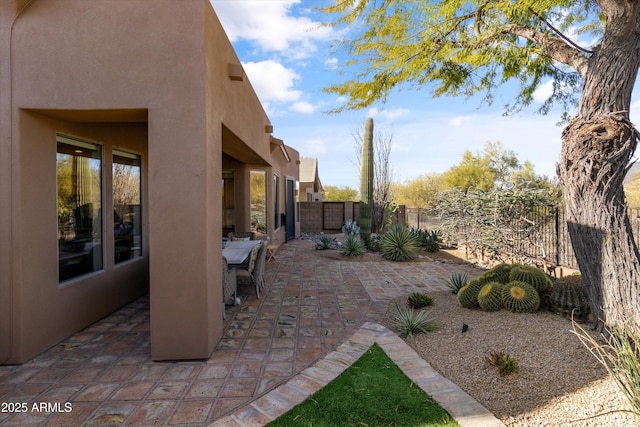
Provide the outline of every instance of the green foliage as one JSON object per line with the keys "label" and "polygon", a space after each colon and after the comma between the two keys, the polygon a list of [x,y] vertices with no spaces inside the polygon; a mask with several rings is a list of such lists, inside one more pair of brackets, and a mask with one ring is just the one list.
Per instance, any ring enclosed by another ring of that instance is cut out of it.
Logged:
{"label": "green foliage", "polygon": [[450,427],[459,426],[452,417],[419,387],[409,379],[378,345],[374,344],[363,356],[328,384],[302,403],[267,425],[273,427],[309,426],[318,427],[353,426],[384,426],[407,427],[427,426],[434,427]]}
{"label": "green foliage", "polygon": [[330,236],[326,235],[321,235],[319,241],[316,245],[316,249],[319,250],[323,250],[332,249],[334,246],[334,238]]}
{"label": "green foliage", "polygon": [[457,292],[457,298],[462,307],[467,308],[473,308],[479,306],[478,300],[478,296],[479,292],[483,285],[476,279],[472,279],[464,286]]}
{"label": "green foliage", "polygon": [[553,284],[547,275],[541,270],[535,267],[526,265],[516,265],[510,270],[509,281],[519,281],[527,283],[535,288],[539,294],[550,290]]}
{"label": "green foliage", "polygon": [[507,375],[512,373],[518,370],[518,366],[516,361],[508,354],[503,352],[491,352],[490,355],[485,357],[485,363],[489,366],[494,366],[498,368],[500,375]]}
{"label": "green foliage", "polygon": [[502,293],[502,301],[505,308],[515,312],[527,312],[532,313],[538,310],[540,303],[540,298],[538,292],[530,285],[523,282],[513,281],[504,286]]}
{"label": "green foliage", "polygon": [[393,261],[408,261],[415,258],[419,249],[418,241],[407,227],[400,225],[394,225],[384,234],[380,242],[380,250],[384,258]]}
{"label": "green foliage", "polygon": [[446,189],[445,183],[442,174],[433,174],[421,175],[414,179],[408,180],[401,184],[397,183],[393,184],[392,190],[394,195],[395,201],[398,205],[403,205],[413,207],[419,207],[429,209],[435,209],[438,198],[438,194]]}
{"label": "green foliage", "polygon": [[456,188],[465,192],[471,189],[478,189],[484,191],[492,190],[494,186],[495,176],[491,170],[489,160],[487,157],[474,156],[470,151],[466,151],[460,164],[452,167],[444,173],[444,178],[447,188]]}
{"label": "green foliage", "polygon": [[433,299],[424,293],[414,292],[408,298],[407,303],[409,307],[416,309],[424,308],[433,304]]}
{"label": "green foliage", "polygon": [[481,309],[488,311],[495,311],[499,310],[503,307],[502,298],[502,291],[504,287],[503,283],[495,282],[490,282],[483,285],[478,294],[478,303]]}
{"label": "green foliage", "polygon": [[370,237],[372,230],[372,217],[374,205],[374,163],[373,140],[373,118],[368,118],[365,124],[365,128],[363,140],[361,168],[360,194],[361,198],[359,214],[361,236],[366,245],[370,246]]}
{"label": "green foliage", "polygon": [[436,330],[437,326],[434,325],[433,320],[429,318],[430,311],[421,310],[416,312],[412,307],[401,307],[400,305],[396,305],[396,313],[392,322],[393,327],[397,329],[400,336],[413,340],[414,334],[420,333],[424,333]]}
{"label": "green foliage", "polygon": [[411,232],[418,242],[420,247],[424,247],[427,252],[436,253],[440,248],[440,243],[442,243],[442,233],[438,230],[427,230],[417,229],[411,228]]}
{"label": "green foliage", "polygon": [[574,322],[573,331],[592,354],[607,370],[623,392],[631,406],[631,411],[640,417],[640,332],[636,318],[636,324],[628,323],[618,324],[607,331],[606,344],[602,344]]}
{"label": "green foliage", "polygon": [[446,286],[450,289],[453,294],[457,294],[460,289],[468,283],[469,279],[469,275],[464,272],[452,272],[450,278],[445,282]]}
{"label": "green foliage", "polygon": [[[484,92],[484,101],[491,105],[495,86],[514,80],[520,86],[514,105],[507,107],[509,112],[533,103],[535,89],[550,80],[555,81],[550,96],[539,109],[544,114],[555,103],[560,103],[566,112],[576,105],[580,95],[581,79],[575,68],[586,66],[587,54],[567,46],[563,50],[556,47],[565,43],[558,31],[571,30],[571,34],[590,32],[591,39],[603,33],[604,21],[596,20],[591,12],[598,7],[596,2],[567,2],[558,0],[542,2],[525,1],[509,2],[454,2],[446,1],[426,2],[419,0],[395,0],[380,2],[353,0],[344,0],[320,9],[334,21],[327,24],[338,27],[350,25],[344,39],[337,41],[335,45],[349,56],[348,66],[356,72],[344,74],[352,76],[349,80],[327,87],[326,91],[348,97],[348,102],[335,111],[366,108],[377,101],[384,101],[394,89],[403,86],[425,86],[431,89],[432,96],[469,96]],[[543,24],[552,21],[554,26]],[[569,66],[558,66],[558,62]]]}
{"label": "green foliage", "polygon": [[555,312],[565,317],[570,317],[576,320],[587,322],[590,311],[590,303],[587,293],[582,285],[581,276],[568,276],[570,277],[560,278],[554,284],[549,299],[551,309]]}
{"label": "green foliage", "polygon": [[322,187],[324,190],[324,194],[323,200],[330,202],[339,202],[350,201],[355,202],[359,201],[358,190],[352,188],[348,186],[336,186],[326,185]]}
{"label": "green foliage", "polygon": [[555,199],[545,190],[534,190],[514,187],[506,189],[495,189],[487,192],[469,189],[466,193],[456,189],[443,192],[440,196],[437,212],[441,222],[440,229],[445,231],[445,240],[464,244],[469,250],[480,252],[494,259],[501,260],[506,258],[517,259],[538,258],[540,242],[538,236],[551,228],[555,231],[556,207],[549,205]]}
{"label": "green foliage", "polygon": [[342,250],[343,255],[350,257],[353,256],[358,256],[363,254],[365,247],[364,242],[356,235],[348,235],[345,240]]}

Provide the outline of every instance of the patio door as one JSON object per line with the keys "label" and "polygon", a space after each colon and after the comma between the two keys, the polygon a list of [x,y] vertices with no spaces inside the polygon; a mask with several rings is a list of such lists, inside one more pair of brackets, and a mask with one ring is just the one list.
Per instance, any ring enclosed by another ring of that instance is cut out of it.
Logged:
{"label": "patio door", "polygon": [[295,215],[295,183],[294,179],[287,177],[286,184],[286,219],[287,217],[286,226],[286,239],[287,241],[291,240],[295,238],[295,224],[296,220]]}

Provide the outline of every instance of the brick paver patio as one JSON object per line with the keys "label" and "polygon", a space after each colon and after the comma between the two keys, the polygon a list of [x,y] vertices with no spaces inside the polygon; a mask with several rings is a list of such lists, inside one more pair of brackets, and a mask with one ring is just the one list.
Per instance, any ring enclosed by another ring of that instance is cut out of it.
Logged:
{"label": "brick paver patio", "polygon": [[[143,297],[73,336],[25,364],[17,366],[0,366],[0,401],[3,405],[0,424],[25,426],[126,425],[177,425],[181,426],[226,425],[262,425],[275,414],[284,412],[346,367],[334,365],[335,360],[352,360],[367,345],[377,341],[398,364],[418,359],[426,364],[420,368],[422,375],[431,368],[395,335],[379,325],[391,299],[417,291],[441,290],[453,270],[477,273],[473,266],[435,262],[393,263],[382,260],[359,262],[320,257],[309,249],[314,244],[308,241],[292,241],[280,247],[277,257],[267,264],[266,288],[258,301],[252,289],[244,289],[243,305],[227,308],[224,335],[210,359],[200,361],[154,362],[149,359],[149,299]],[[484,425],[495,420],[482,407],[450,383],[443,389],[443,379],[435,372],[425,386],[432,396],[442,394],[447,410],[465,425]],[[417,384],[426,379],[406,371]],[[326,381],[314,379],[314,372]]]}

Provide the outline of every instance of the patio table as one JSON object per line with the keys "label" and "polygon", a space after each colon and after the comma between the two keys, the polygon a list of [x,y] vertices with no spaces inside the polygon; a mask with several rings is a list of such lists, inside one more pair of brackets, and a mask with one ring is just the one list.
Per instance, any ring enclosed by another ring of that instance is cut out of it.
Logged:
{"label": "patio table", "polygon": [[227,260],[230,267],[245,268],[248,266],[248,259],[253,247],[262,242],[259,240],[250,240],[246,241],[229,241],[223,249],[222,254]]}

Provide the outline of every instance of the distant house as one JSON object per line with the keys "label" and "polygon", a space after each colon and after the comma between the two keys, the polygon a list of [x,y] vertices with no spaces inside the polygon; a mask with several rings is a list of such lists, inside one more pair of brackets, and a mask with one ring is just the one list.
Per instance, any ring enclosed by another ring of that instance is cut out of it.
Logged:
{"label": "distant house", "polygon": [[323,188],[319,177],[318,166],[318,162],[317,158],[306,158],[304,157],[300,159],[300,201],[323,201]]}
{"label": "distant house", "polygon": [[207,358],[222,336],[221,237],[229,231],[253,229],[276,245],[300,234],[294,207],[299,153],[272,135],[274,130],[208,0],[34,0],[1,0],[0,5],[0,364],[22,363],[138,297],[150,291],[151,317],[151,356],[154,360]]}

